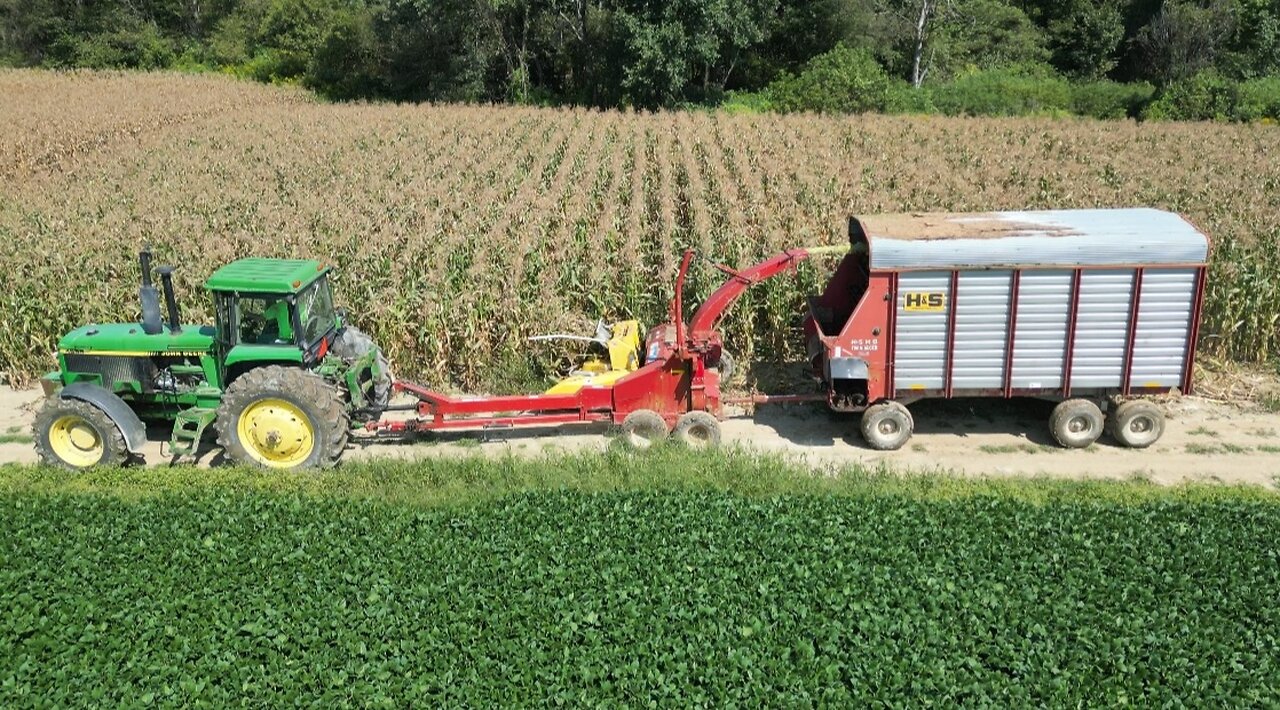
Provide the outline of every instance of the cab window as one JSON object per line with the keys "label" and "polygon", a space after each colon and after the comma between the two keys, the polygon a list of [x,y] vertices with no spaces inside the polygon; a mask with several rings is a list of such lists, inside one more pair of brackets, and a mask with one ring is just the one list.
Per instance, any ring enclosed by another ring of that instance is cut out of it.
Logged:
{"label": "cab window", "polygon": [[239,342],[247,344],[294,344],[294,335],[291,321],[289,303],[282,297],[261,296],[240,298],[238,304],[238,317]]}

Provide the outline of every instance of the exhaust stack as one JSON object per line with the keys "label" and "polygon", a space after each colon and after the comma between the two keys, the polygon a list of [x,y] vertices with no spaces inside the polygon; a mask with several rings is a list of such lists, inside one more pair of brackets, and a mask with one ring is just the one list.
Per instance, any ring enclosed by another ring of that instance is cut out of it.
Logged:
{"label": "exhaust stack", "polygon": [[179,309],[171,277],[176,267],[166,266],[159,266],[157,270],[161,278],[169,319],[169,330],[171,334],[177,334],[181,332]]}
{"label": "exhaust stack", "polygon": [[152,283],[151,274],[151,263],[152,255],[149,247],[145,247],[139,254],[139,261],[141,272],[141,286],[139,290],[139,295],[141,310],[141,325],[144,333],[152,335],[160,333],[162,329],[162,324],[157,291]]}

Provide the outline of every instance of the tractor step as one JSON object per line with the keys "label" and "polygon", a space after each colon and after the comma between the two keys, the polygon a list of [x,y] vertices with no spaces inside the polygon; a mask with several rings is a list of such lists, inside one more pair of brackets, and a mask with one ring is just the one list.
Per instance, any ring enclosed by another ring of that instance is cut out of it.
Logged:
{"label": "tractor step", "polygon": [[189,455],[195,453],[206,429],[216,419],[216,410],[211,408],[192,407],[179,413],[175,420],[170,442],[171,454],[176,457]]}

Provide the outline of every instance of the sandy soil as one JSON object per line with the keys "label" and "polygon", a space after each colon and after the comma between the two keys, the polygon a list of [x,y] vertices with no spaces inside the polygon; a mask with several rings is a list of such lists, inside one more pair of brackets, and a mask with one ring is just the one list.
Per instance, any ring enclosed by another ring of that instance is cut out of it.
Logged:
{"label": "sandy soil", "polygon": [[[1280,415],[1188,396],[1165,403],[1170,418],[1163,439],[1146,451],[1128,450],[1105,438],[1087,450],[1069,451],[1055,447],[1045,426],[1052,404],[1030,400],[961,400],[918,403],[912,407],[917,427],[913,440],[900,451],[885,453],[867,449],[857,433],[857,417],[834,414],[817,405],[772,405],[730,416],[722,425],[725,441],[745,448],[782,454],[814,465],[859,463],[870,466],[886,465],[897,470],[947,470],[961,475],[1034,476],[1123,479],[1141,477],[1164,485],[1196,480],[1280,486]],[[426,435],[416,442],[358,440],[348,449],[346,460],[501,454],[535,455],[550,451],[604,448],[609,442],[607,426],[573,425],[551,428]],[[40,391],[0,388],[0,434],[29,434]],[[167,427],[153,428],[144,456],[149,465],[167,464]],[[0,443],[0,463],[37,461],[34,448],[29,442]],[[197,457],[201,465],[217,465],[223,460],[210,432]]]}

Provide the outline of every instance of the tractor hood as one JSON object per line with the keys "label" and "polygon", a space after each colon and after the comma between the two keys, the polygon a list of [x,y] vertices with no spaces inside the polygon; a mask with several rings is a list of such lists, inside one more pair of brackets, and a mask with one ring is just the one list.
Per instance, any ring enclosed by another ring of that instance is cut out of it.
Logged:
{"label": "tractor hood", "polygon": [[169,353],[204,354],[211,349],[216,331],[212,326],[184,325],[180,333],[172,334],[166,329],[157,334],[151,335],[144,333],[139,323],[117,323],[113,324],[92,324],[80,327],[68,333],[59,341],[58,348],[60,352],[87,352],[120,355],[144,356]]}

